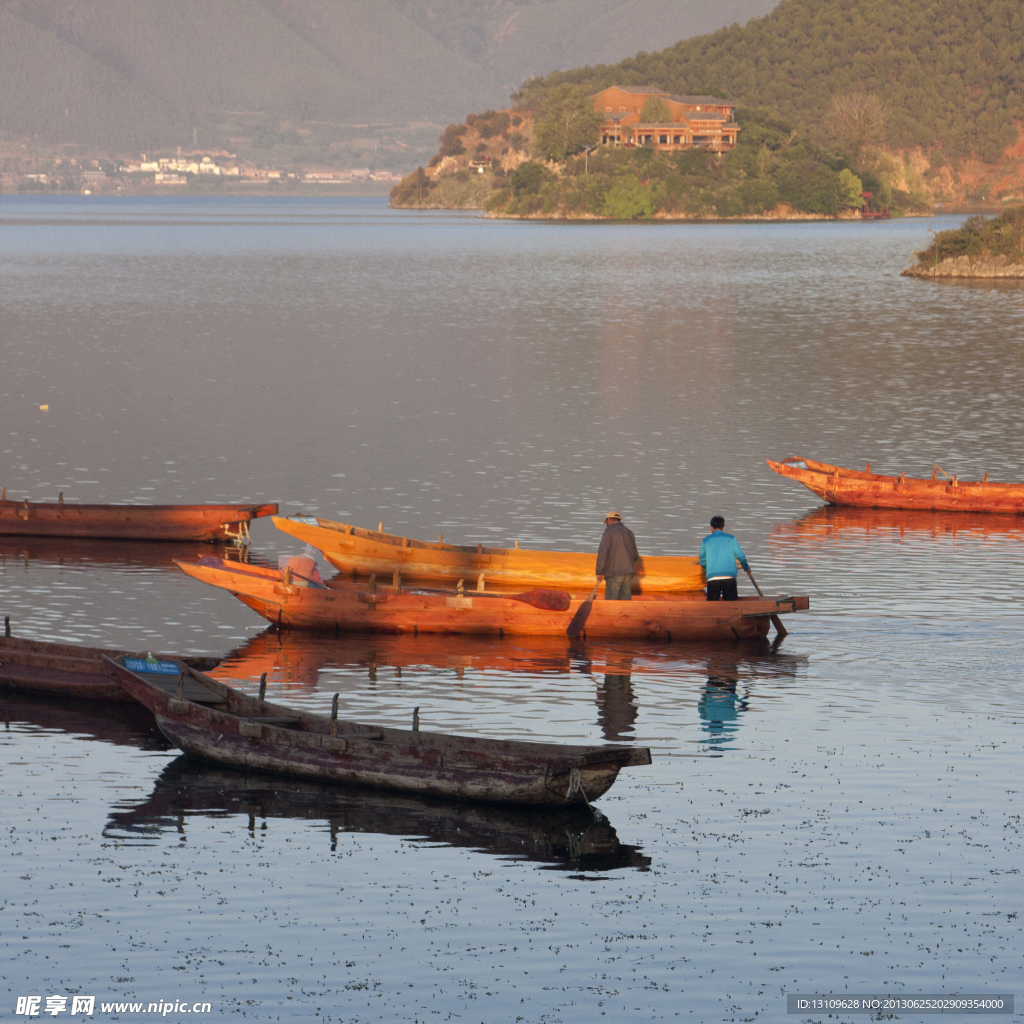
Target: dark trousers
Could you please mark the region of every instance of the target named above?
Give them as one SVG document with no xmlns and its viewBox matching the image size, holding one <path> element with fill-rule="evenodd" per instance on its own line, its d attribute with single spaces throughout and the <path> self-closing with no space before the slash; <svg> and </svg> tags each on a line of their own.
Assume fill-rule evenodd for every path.
<svg viewBox="0 0 1024 1024">
<path fill-rule="evenodd" d="M 634 574 L 628 574 L 616 576 L 605 576 L 605 600 L 631 600 L 631 586 Z"/>
<path fill-rule="evenodd" d="M 707 586 L 707 601 L 713 601 L 723 600 L 730 601 L 734 601 L 738 600 L 737 582 L 733 576 L 728 578 L 718 579 L 708 581 Z"/>
</svg>

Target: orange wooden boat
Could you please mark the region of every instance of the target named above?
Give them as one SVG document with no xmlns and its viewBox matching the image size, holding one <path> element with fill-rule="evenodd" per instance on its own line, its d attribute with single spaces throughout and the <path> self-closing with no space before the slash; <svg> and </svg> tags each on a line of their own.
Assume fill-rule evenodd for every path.
<svg viewBox="0 0 1024 1024">
<path fill-rule="evenodd" d="M 263 617 L 282 628 L 391 633 L 456 633 L 498 635 L 564 635 L 571 619 L 587 595 L 539 589 L 519 595 L 482 591 L 434 592 L 390 586 L 379 587 L 338 580 L 322 586 L 297 585 L 284 579 L 286 571 L 205 557 L 198 563 L 177 563 L 190 576 L 230 592 Z M 766 636 L 773 617 L 809 607 L 808 597 L 743 598 L 735 602 L 708 602 L 702 593 L 673 595 L 647 595 L 631 601 L 596 601 L 586 625 L 587 638 L 642 638 L 667 640 L 730 640 Z"/>
<path fill-rule="evenodd" d="M 870 462 L 865 471 L 857 471 L 805 458 L 791 457 L 781 462 L 766 462 L 773 471 L 801 483 L 814 493 L 831 504 L 840 506 L 1024 514 L 1024 484 L 1013 484 L 989 482 L 986 474 L 982 481 L 959 481 L 956 475 L 941 480 L 936 477 L 941 471 L 937 465 L 930 480 L 870 473 Z"/>
<path fill-rule="evenodd" d="M 465 546 L 419 541 L 396 535 L 366 530 L 352 525 L 319 518 L 274 518 L 274 526 L 320 550 L 329 562 L 343 572 L 364 575 L 392 576 L 397 570 L 403 578 L 474 583 L 483 580 L 485 586 L 555 586 L 568 589 L 589 589 L 595 582 L 596 547 L 594 553 L 549 551 L 476 545 Z M 634 593 L 672 593 L 702 590 L 706 582 L 696 556 L 642 556 L 635 564 Z"/>
<path fill-rule="evenodd" d="M 58 502 L 7 501 L 5 490 L 0 503 L 0 535 L 99 538 L 162 541 L 194 541 L 207 542 L 241 540 L 248 538 L 248 525 L 254 519 L 276 515 L 278 504 L 136 505 L 119 504 L 93 505 Z"/>
</svg>

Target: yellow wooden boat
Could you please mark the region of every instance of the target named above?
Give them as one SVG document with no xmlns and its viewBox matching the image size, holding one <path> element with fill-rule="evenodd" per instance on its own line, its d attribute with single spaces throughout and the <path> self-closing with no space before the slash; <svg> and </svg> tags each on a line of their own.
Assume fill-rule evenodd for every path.
<svg viewBox="0 0 1024 1024">
<path fill-rule="evenodd" d="M 595 582 L 596 547 L 593 553 L 548 551 L 478 545 L 464 546 L 421 541 L 320 518 L 304 517 L 291 518 L 273 517 L 274 526 L 320 550 L 326 559 L 339 570 L 359 575 L 393 576 L 397 571 L 403 579 L 441 580 L 455 582 L 461 579 L 481 590 L 487 586 L 554 586 L 575 590 L 589 590 Z M 704 573 L 696 557 L 672 556 L 643 556 L 635 562 L 634 593 L 675 593 L 701 590 L 705 585 Z"/>
</svg>

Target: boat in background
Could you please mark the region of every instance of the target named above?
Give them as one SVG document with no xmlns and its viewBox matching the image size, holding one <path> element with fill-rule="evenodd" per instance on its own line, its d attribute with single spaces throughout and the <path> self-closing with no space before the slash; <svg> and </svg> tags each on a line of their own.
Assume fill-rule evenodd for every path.
<svg viewBox="0 0 1024 1024">
<path fill-rule="evenodd" d="M 588 595 L 538 589 L 517 595 L 485 591 L 430 591 L 399 586 L 364 585 L 339 579 L 313 586 L 290 575 L 289 571 L 204 557 L 197 563 L 178 563 L 185 573 L 203 582 L 224 589 L 278 627 L 342 632 L 443 633 L 538 636 L 564 636 L 573 616 Z M 708 602 L 702 592 L 672 595 L 650 594 L 628 601 L 594 601 L 584 635 L 594 639 L 627 638 L 673 640 L 736 640 L 767 635 L 771 622 L 779 629 L 778 615 L 809 608 L 807 596 L 742 597 L 737 601 Z"/>
<path fill-rule="evenodd" d="M 124 703 L 131 701 L 110 669 L 109 659 L 117 657 L 147 658 L 147 653 L 133 654 L 123 651 L 17 638 L 8 635 L 0 638 L 0 685 L 24 692 L 68 699 Z M 220 659 L 207 657 L 181 658 L 183 663 L 199 670 L 208 670 L 216 667 Z"/>
<path fill-rule="evenodd" d="M 222 542 L 227 541 L 247 542 L 250 522 L 254 519 L 276 515 L 279 507 L 276 503 L 253 504 L 153 505 L 105 504 L 82 504 L 64 503 L 62 494 L 58 502 L 36 502 L 7 500 L 5 489 L 0 502 L 0 534 L 10 536 L 100 538 L 125 540 Z"/>
<path fill-rule="evenodd" d="M 373 574 L 412 579 L 475 583 L 480 590 L 485 586 L 539 586 L 589 590 L 595 582 L 596 553 L 547 551 L 479 545 L 465 546 L 426 542 L 324 519 L 305 517 L 288 518 L 274 517 L 275 527 L 320 550 L 328 561 L 342 572 L 367 576 Z M 695 556 L 642 556 L 634 565 L 634 594 L 696 592 L 705 586 L 704 574 Z"/>
<path fill-rule="evenodd" d="M 300 819 L 327 824 L 326 837 L 333 851 L 343 833 L 388 835 L 501 857 L 542 863 L 552 870 L 592 872 L 630 868 L 647 871 L 652 861 L 638 847 L 622 843 L 606 817 L 576 803 L 563 807 L 519 807 L 448 800 L 356 788 L 202 764 L 183 755 L 169 763 L 157 777 L 151 796 L 132 807 L 111 812 L 103 836 L 116 839 L 152 838 L 161 833 L 185 836 L 189 818 L 248 817 L 250 830 L 255 830 L 257 819 Z"/>
<path fill-rule="evenodd" d="M 871 473 L 869 462 L 865 471 L 853 470 L 801 457 L 791 457 L 780 462 L 767 461 L 768 466 L 778 474 L 797 481 L 830 504 L 856 507 L 1024 514 L 1024 484 L 989 482 L 987 472 L 982 481 L 960 481 L 956 475 L 949 476 L 936 465 L 931 480 Z M 946 479 L 936 479 L 940 471 Z"/>
<path fill-rule="evenodd" d="M 305 713 L 247 695 L 177 661 L 149 663 L 127 658 L 108 660 L 125 690 L 153 713 L 162 732 L 176 746 L 197 760 L 326 781 L 437 796 L 502 803 L 558 806 L 595 800 L 610 789 L 622 768 L 652 763 L 648 748 L 621 746 L 575 746 L 466 737 L 419 731 L 415 712 L 411 731 L 338 720 L 336 699 L 332 718 Z"/>
</svg>

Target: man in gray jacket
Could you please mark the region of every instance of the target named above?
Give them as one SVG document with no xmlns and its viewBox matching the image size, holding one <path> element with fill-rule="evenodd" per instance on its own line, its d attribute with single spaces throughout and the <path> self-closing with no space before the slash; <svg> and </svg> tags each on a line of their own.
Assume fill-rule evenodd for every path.
<svg viewBox="0 0 1024 1024">
<path fill-rule="evenodd" d="M 595 570 L 598 580 L 605 579 L 605 600 L 631 600 L 631 588 L 634 572 L 634 564 L 639 557 L 634 534 L 622 524 L 620 513 L 613 511 L 604 518 L 605 530 L 600 543 Z"/>
</svg>

